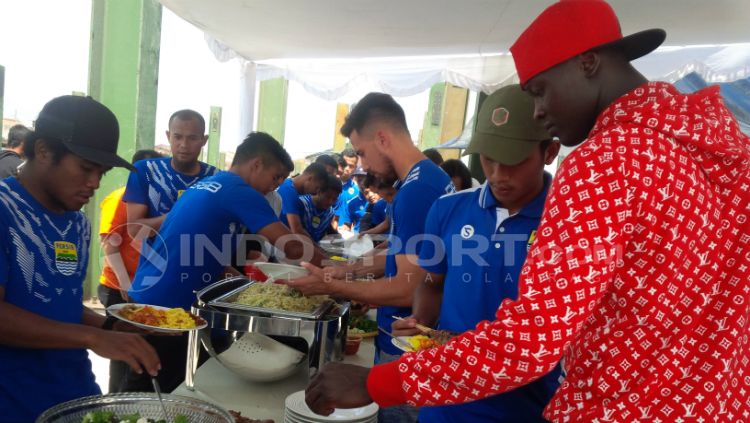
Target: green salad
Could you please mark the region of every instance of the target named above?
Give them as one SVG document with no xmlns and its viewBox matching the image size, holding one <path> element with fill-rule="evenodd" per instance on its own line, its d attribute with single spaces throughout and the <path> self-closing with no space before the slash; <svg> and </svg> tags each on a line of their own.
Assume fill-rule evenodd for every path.
<svg viewBox="0 0 750 423">
<path fill-rule="evenodd" d="M 351 320 L 349 326 L 349 334 L 353 335 L 377 332 L 378 328 L 377 322 L 370 320 L 363 316 L 361 316 Z"/>
<path fill-rule="evenodd" d="M 90 412 L 85 415 L 80 423 L 189 423 L 187 417 L 180 415 L 176 416 L 171 422 L 168 422 L 162 419 L 156 420 L 142 417 L 137 413 L 129 415 L 116 416 L 113 412 L 101 411 Z"/>
</svg>

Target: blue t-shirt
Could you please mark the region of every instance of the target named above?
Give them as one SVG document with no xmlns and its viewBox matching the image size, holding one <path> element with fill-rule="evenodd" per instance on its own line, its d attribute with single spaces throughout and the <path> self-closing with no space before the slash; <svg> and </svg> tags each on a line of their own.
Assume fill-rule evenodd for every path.
<svg viewBox="0 0 750 423">
<path fill-rule="evenodd" d="M 288 178 L 276 189 L 282 199 L 282 212 L 280 218 L 281 222 L 288 226 L 289 224 L 287 217 L 288 214 L 293 214 L 301 218 L 303 213 L 303 206 L 300 198 L 301 194 L 294 187 L 292 178 Z"/>
<path fill-rule="evenodd" d="M 5 290 L 5 302 L 46 318 L 67 323 L 81 324 L 83 312 L 83 283 L 89 258 L 90 226 L 82 212 L 53 213 L 47 210 L 12 176 L 0 182 L 0 223 L 3 228 L 0 237 L 0 284 Z M 0 345 L 0 422 L 28 423 L 34 421 L 39 414 L 54 405 L 84 396 L 102 393 L 95 381 L 86 349 L 40 349 L 22 348 Z"/>
<path fill-rule="evenodd" d="M 419 265 L 429 272 L 445 275 L 442 302 L 438 328 L 456 332 L 472 331 L 480 321 L 494 320 L 496 311 L 503 299 L 517 299 L 520 272 L 535 236 L 535 232 L 540 222 L 551 177 L 546 173 L 544 190 L 513 216 L 497 202 L 487 185 L 444 196 L 434 203 L 427 216 L 424 233 L 434 240 L 422 244 Z M 499 395 L 461 405 L 420 408 L 419 422 L 485 422 L 504 421 L 543 422 L 542 413 L 558 386 L 559 368 L 533 383 Z"/>
<path fill-rule="evenodd" d="M 386 258 L 385 277 L 395 276 L 398 272 L 395 256 L 401 254 L 419 255 L 419 250 L 424 231 L 424 219 L 433 203 L 441 196 L 455 191 L 450 177 L 429 159 L 425 159 L 415 164 L 403 181 L 398 181 L 395 186 L 398 191 L 393 202 L 393 213 L 390 227 L 388 253 Z M 394 315 L 405 317 L 411 314 L 411 308 L 383 306 L 378 308 L 377 321 L 380 327 L 390 332 Z M 379 332 L 376 341 L 376 349 L 391 355 L 398 355 L 403 352 L 391 344 L 391 338 Z"/>
<path fill-rule="evenodd" d="M 302 222 L 305 229 L 311 236 L 314 242 L 318 242 L 325 236 L 335 215 L 335 210 L 331 207 L 322 210 L 317 208 L 313 203 L 311 195 L 305 195 L 300 197 L 303 208 Z"/>
<path fill-rule="evenodd" d="M 199 161 L 200 169 L 198 175 L 187 175 L 177 172 L 171 165 L 171 157 L 140 160 L 134 164 L 137 172 L 130 173 L 122 201 L 148 205 L 148 218 L 157 217 L 167 213 L 171 210 L 182 193 L 198 181 L 206 177 L 214 175 L 217 171 L 215 167 Z"/>
<path fill-rule="evenodd" d="M 231 265 L 234 256 L 244 260 L 243 250 L 246 243 L 242 235 L 245 228 L 253 235 L 266 226 L 278 220 L 265 197 L 247 184 L 236 174 L 229 172 L 220 172 L 214 176 L 205 179 L 190 187 L 167 216 L 158 234 L 143 244 L 141 259 L 128 295 L 134 302 L 189 309 L 196 298 L 194 292 L 217 280 L 225 267 Z"/>
<path fill-rule="evenodd" d="M 388 211 L 389 205 L 384 199 L 380 199 L 372 206 L 371 213 L 371 227 L 375 227 L 384 221 L 388 218 Z"/>
<path fill-rule="evenodd" d="M 336 215 L 339 219 L 339 222 L 343 218 L 347 211 L 347 205 L 350 200 L 355 197 L 359 195 L 359 188 L 353 178 L 350 178 L 349 181 L 342 183 L 342 191 L 339 197 L 337 204 L 335 208 Z"/>
<path fill-rule="evenodd" d="M 349 200 L 346 207 L 346 211 L 340 219 L 339 225 L 348 224 L 352 225 L 352 232 L 359 233 L 361 219 L 365 215 L 367 207 L 369 203 L 361 191 L 357 196 Z"/>
</svg>

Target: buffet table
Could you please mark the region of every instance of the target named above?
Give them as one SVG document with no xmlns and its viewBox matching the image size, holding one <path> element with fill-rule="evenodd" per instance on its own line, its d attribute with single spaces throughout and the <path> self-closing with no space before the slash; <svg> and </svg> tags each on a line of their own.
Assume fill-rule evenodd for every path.
<svg viewBox="0 0 750 423">
<path fill-rule="evenodd" d="M 284 422 L 284 402 L 287 396 L 297 391 L 305 389 L 308 383 L 307 366 L 301 366 L 296 373 L 285 379 L 274 382 L 252 382 L 242 378 L 226 368 L 212 357 L 197 370 L 195 381 L 195 391 L 188 390 L 184 383 L 172 393 L 176 394 L 201 399 L 218 405 L 228 410 L 240 411 L 243 416 L 254 419 L 273 419 L 276 423 Z M 345 355 L 343 362 L 363 366 L 371 367 L 374 359 L 374 345 L 373 338 L 367 338 L 361 343 L 359 351 L 354 355 Z"/>
</svg>

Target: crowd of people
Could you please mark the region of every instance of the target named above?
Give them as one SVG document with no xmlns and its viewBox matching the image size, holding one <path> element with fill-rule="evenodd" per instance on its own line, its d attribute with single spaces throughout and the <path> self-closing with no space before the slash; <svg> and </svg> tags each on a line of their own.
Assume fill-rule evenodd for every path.
<svg viewBox="0 0 750 423">
<path fill-rule="evenodd" d="M 165 391 L 173 391 L 184 379 L 188 337 L 146 334 L 118 320 L 95 313 L 81 304 L 90 243 L 100 241 L 105 259 L 98 295 L 104 306 L 128 302 L 189 309 L 198 290 L 223 278 L 244 274 L 247 265 L 260 260 L 301 262 L 311 274 L 283 282 L 305 295 L 328 295 L 378 307 L 374 368 L 329 362 L 311 382 L 306 392 L 307 405 L 320 415 L 377 401 L 382 422 L 750 421 L 750 286 L 745 272 L 750 264 L 750 228 L 747 223 L 750 177 L 750 143 L 714 88 L 683 95 L 668 83 L 648 81 L 629 63 L 661 45 L 666 34 L 657 28 L 623 37 L 614 10 L 602 0 L 563 0 L 548 7 L 527 27 L 511 48 L 520 83 L 505 86 L 483 100 L 466 153 L 476 156 L 486 182 L 479 184 L 461 159 L 444 160 L 436 149 L 421 151 L 415 146 L 401 106 L 389 94 L 369 93 L 354 105 L 340 130 L 352 146 L 339 153 L 321 155 L 295 175 L 293 159 L 278 141 L 263 132 L 251 132 L 239 145 L 226 172 L 198 160 L 207 139 L 204 117 L 192 110 L 177 110 L 167 122 L 170 158 L 149 149 L 137 152 L 130 163 L 116 155 L 120 128 L 110 109 L 88 97 L 64 96 L 53 99 L 43 107 L 33 129 L 14 128 L 8 138 L 8 153 L 0 156 L 0 219 L 8 230 L 0 239 L 0 422 L 29 422 L 53 404 L 99 392 L 85 349 L 111 359 L 109 392 L 150 391 L 154 376 Z M 131 170 L 127 183 L 104 198 L 97 240 L 81 210 L 112 166 Z M 386 234 L 387 241 L 356 259 L 336 263 L 320 246 L 324 237 L 363 237 Z M 389 337 L 421 334 L 424 326 L 451 334 L 445 345 L 405 355 Z M 576 147 L 554 176 L 544 171 L 556 159 L 561 145 Z"/>
</svg>

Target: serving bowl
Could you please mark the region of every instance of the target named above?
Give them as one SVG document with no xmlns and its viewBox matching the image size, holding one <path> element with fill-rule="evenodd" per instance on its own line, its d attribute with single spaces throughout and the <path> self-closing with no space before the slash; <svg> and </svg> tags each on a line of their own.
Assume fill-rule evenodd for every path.
<svg viewBox="0 0 750 423">
<path fill-rule="evenodd" d="M 99 411 L 113 412 L 116 416 L 120 416 L 138 413 L 144 418 L 159 420 L 163 419 L 163 412 L 156 393 L 119 393 L 114 394 L 91 396 L 69 401 L 50 408 L 37 418 L 36 423 L 80 423 L 87 413 Z M 170 421 L 179 415 L 185 416 L 189 423 L 234 423 L 234 420 L 227 411 L 213 404 L 197 399 L 168 394 L 162 394 L 163 401 Z"/>
</svg>

